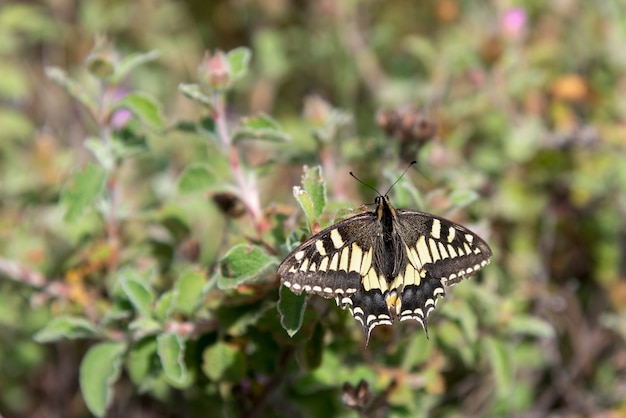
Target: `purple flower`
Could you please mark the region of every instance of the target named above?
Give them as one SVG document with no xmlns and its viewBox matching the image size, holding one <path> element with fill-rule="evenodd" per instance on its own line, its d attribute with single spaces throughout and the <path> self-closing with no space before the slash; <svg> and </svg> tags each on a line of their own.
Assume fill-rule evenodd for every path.
<svg viewBox="0 0 626 418">
<path fill-rule="evenodd" d="M 123 129 L 132 118 L 134 114 L 127 109 L 123 108 L 115 111 L 111 118 L 111 126 L 118 130 Z"/>
<path fill-rule="evenodd" d="M 525 10 L 519 7 L 513 7 L 515 8 L 508 9 L 500 19 L 500 30 L 505 37 L 512 39 L 520 39 L 524 34 L 526 29 L 527 19 L 527 15 Z"/>
</svg>

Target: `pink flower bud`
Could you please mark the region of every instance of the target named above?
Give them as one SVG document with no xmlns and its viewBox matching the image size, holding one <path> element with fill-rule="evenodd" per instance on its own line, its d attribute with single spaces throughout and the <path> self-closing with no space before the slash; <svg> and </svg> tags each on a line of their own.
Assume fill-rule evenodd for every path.
<svg viewBox="0 0 626 418">
<path fill-rule="evenodd" d="M 215 90 L 223 90 L 229 87 L 231 71 L 229 63 L 225 54 L 218 49 L 212 56 L 210 52 L 206 52 L 202 62 L 198 68 L 198 76 L 201 81 L 210 87 Z"/>
</svg>

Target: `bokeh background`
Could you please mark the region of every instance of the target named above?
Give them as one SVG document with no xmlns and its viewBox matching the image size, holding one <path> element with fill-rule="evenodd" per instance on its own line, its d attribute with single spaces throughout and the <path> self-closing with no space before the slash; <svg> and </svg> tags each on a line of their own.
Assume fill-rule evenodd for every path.
<svg viewBox="0 0 626 418">
<path fill-rule="evenodd" d="M 322 164 L 329 202 L 322 223 L 329 223 L 341 209 L 373 201 L 373 193 L 349 177 L 348 171 L 384 191 L 413 158 L 419 162 L 393 192 L 396 206 L 428 210 L 469 226 L 490 242 L 495 258 L 478 277 L 453 287 L 429 320 L 429 341 L 415 323 L 376 330 L 366 350 L 358 324 L 332 302 L 312 297 L 298 338 L 291 340 L 278 324 L 276 277 L 266 277 L 269 287 L 208 294 L 203 315 L 188 315 L 189 324 L 209 320 L 210 328 L 189 338 L 188 353 L 222 341 L 246 354 L 229 376 L 207 372 L 192 353 L 186 364 L 197 373 L 186 385 L 168 385 L 166 379 L 137 382 L 125 370 L 117 383 L 108 416 L 142 417 L 189 416 L 360 416 L 384 416 L 626 417 L 626 160 L 626 4 L 621 1 L 552 0 L 429 1 L 143 0 L 94 0 L 4 1 L 0 3 L 0 415 L 7 417 L 90 417 L 79 388 L 79 365 L 90 345 L 115 335 L 41 343 L 32 337 L 56 316 L 69 313 L 94 319 L 115 305 L 103 284 L 116 273 L 99 257 L 105 229 L 94 214 L 79 222 L 67 223 L 59 197 L 68 176 L 94 158 L 83 142 L 102 128 L 75 99 L 46 76 L 46 66 L 60 67 L 89 92 L 100 82 L 84 65 L 98 38 L 105 36 L 120 56 L 158 50 L 158 58 L 134 70 L 117 88 L 147 92 L 161 103 L 166 127 L 148 130 L 145 150 L 125 163 L 119 174 L 125 208 L 139 219 L 125 220 L 120 264 L 159 266 L 158 275 L 176 280 L 176 266 L 193 265 L 211 277 L 234 242 L 263 243 L 278 261 L 285 255 L 284 238 L 294 229 L 303 237 L 307 231 L 290 191 L 300 180 L 303 165 Z M 226 96 L 229 121 L 263 112 L 273 117 L 292 140 L 278 143 L 244 142 L 236 148 L 250 175 L 257 179 L 261 208 L 270 228 L 254 228 L 247 214 L 206 195 L 180 198 L 175 184 L 189 164 L 205 160 L 228 180 L 228 157 L 207 151 L 206 138 L 175 127 L 207 116 L 204 109 L 178 92 L 179 83 L 193 82 L 205 51 L 228 51 L 242 45 L 252 50 L 250 70 Z M 234 329 L 233 314 L 248 321 Z"/>
</svg>

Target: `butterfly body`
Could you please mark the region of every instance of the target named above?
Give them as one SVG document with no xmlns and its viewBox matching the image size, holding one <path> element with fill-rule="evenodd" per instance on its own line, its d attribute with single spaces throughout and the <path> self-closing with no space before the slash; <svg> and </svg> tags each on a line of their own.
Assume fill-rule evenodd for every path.
<svg viewBox="0 0 626 418">
<path fill-rule="evenodd" d="M 378 325 L 391 325 L 395 319 L 403 320 L 414 319 L 421 323 L 427 333 L 427 316 L 434 308 L 438 297 L 445 295 L 444 285 L 451 285 L 469 277 L 488 264 L 492 253 L 486 242 L 465 227 L 448 220 L 423 212 L 394 208 L 386 195 L 376 197 L 376 211 L 367 211 L 349 218 L 321 231 L 307 240 L 289 254 L 277 269 L 283 285 L 299 295 L 304 291 L 335 299 L 342 308 L 348 307 L 353 316 L 362 324 L 367 342 L 373 329 Z"/>
</svg>

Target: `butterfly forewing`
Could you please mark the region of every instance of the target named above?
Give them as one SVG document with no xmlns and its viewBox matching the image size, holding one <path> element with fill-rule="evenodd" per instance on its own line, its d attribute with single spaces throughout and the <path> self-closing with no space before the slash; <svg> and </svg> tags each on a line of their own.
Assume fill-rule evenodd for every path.
<svg viewBox="0 0 626 418">
<path fill-rule="evenodd" d="M 433 310 L 439 296 L 445 296 L 444 285 L 451 285 L 474 274 L 489 262 L 491 251 L 486 242 L 468 229 L 449 220 L 425 213 L 411 210 L 394 210 L 386 196 L 378 196 L 377 201 L 378 206 L 375 212 L 365 212 L 331 226 L 310 238 L 288 255 L 277 270 L 283 284 L 299 295 L 303 291 L 317 294 L 327 298 L 334 297 L 341 308 L 348 307 L 353 316 L 363 325 L 367 343 L 371 332 L 378 324 L 392 324 L 395 318 L 402 320 L 413 319 L 421 323 L 427 332 L 427 315 Z"/>
<path fill-rule="evenodd" d="M 327 298 L 353 294 L 362 286 L 362 271 L 366 270 L 372 261 L 374 240 L 380 232 L 380 228 L 373 213 L 366 212 L 338 223 L 320 232 L 307 240 L 288 255 L 278 268 L 278 274 L 282 279 L 282 283 L 298 294 L 304 291 L 317 294 Z"/>
</svg>

